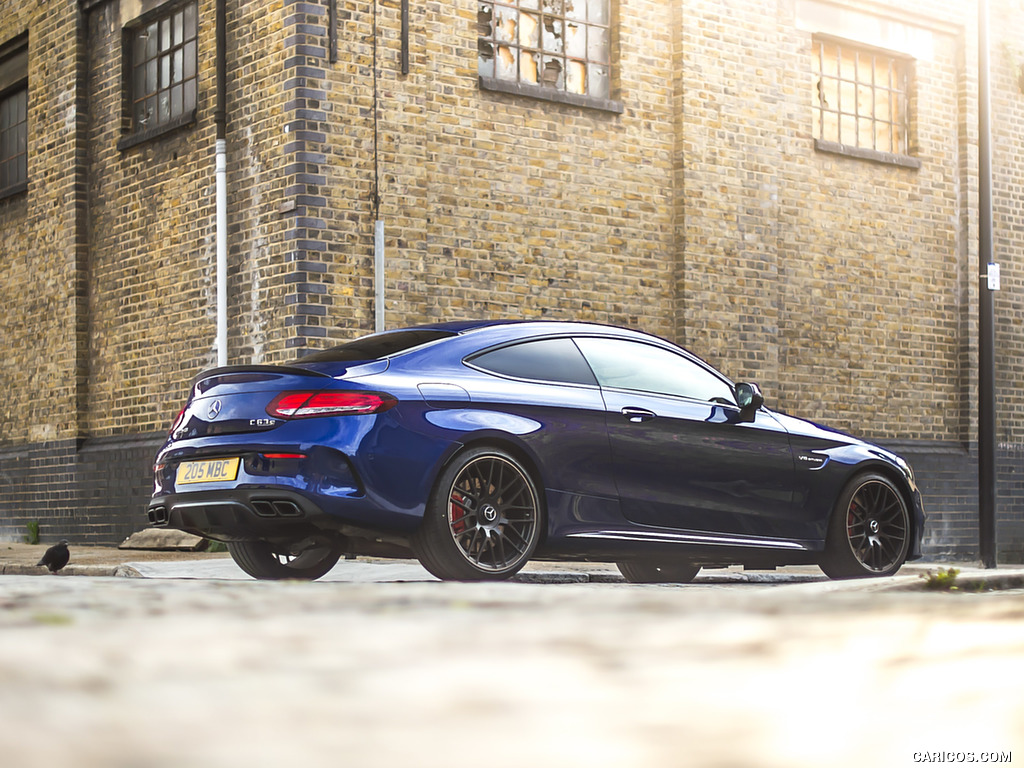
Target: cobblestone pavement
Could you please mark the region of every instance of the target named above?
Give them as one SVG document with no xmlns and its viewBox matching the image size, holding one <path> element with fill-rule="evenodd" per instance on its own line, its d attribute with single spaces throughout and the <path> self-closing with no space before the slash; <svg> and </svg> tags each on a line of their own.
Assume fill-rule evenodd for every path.
<svg viewBox="0 0 1024 768">
<path fill-rule="evenodd" d="M 1014 590 L 976 595 L 891 592 L 847 583 L 711 584 L 670 587 L 588 584 L 317 583 L 28 576 L 0 576 L 0 765 L 16 768 L 62 765 L 78 768 L 155 768 L 245 766 L 401 766 L 439 768 L 528 766 L 768 768 L 798 766 L 912 766 L 944 755 L 1024 759 L 1024 594 Z"/>
</svg>

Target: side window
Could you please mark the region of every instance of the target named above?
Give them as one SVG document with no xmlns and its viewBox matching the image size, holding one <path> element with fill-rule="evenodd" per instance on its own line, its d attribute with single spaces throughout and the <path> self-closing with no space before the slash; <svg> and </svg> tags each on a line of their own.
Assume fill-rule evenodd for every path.
<svg viewBox="0 0 1024 768">
<path fill-rule="evenodd" d="M 496 374 L 517 378 L 541 381 L 597 385 L 594 375 L 573 341 L 565 338 L 526 342 L 504 347 L 480 354 L 467 361 L 471 365 Z"/>
<path fill-rule="evenodd" d="M 656 346 L 627 340 L 596 338 L 578 338 L 577 342 L 594 372 L 601 386 L 605 387 L 687 397 L 704 401 L 723 399 L 731 403 L 736 402 L 729 383 L 703 367 L 681 355 Z"/>
</svg>

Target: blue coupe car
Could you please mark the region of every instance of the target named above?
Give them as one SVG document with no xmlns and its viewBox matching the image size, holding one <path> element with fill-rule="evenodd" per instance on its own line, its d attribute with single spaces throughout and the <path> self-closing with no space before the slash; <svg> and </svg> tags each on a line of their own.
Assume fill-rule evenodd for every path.
<svg viewBox="0 0 1024 768">
<path fill-rule="evenodd" d="M 756 384 L 735 384 L 694 355 L 663 339 L 633 330 L 585 323 L 492 321 L 438 324 L 379 333 L 303 357 L 290 365 L 221 367 L 200 374 L 157 459 L 149 522 L 226 542 L 236 564 L 255 578 L 319 578 L 344 555 L 415 556 L 435 577 L 454 580 L 505 579 L 533 559 L 613 562 L 631 582 L 687 582 L 702 568 L 739 564 L 753 568 L 816 563 L 832 578 L 891 575 L 920 552 L 924 514 L 912 471 L 904 459 L 876 445 L 766 408 Z"/>
</svg>

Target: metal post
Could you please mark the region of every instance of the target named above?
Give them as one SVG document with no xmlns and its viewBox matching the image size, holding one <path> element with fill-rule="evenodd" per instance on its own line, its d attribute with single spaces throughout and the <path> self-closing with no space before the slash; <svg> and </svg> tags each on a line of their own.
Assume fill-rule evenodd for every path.
<svg viewBox="0 0 1024 768">
<path fill-rule="evenodd" d="M 401 73 L 408 76 L 410 70 L 409 55 L 409 0 L 402 0 L 401 5 L 400 61 Z"/>
<path fill-rule="evenodd" d="M 384 220 L 376 220 L 374 235 L 374 276 L 375 298 L 375 332 L 382 332 L 385 327 L 385 316 L 384 255 Z"/>
<path fill-rule="evenodd" d="M 979 293 L 978 451 L 979 473 L 979 538 L 981 559 L 985 568 L 996 567 L 996 437 L 994 349 L 995 345 L 993 291 L 998 287 L 998 283 L 993 246 L 993 214 L 991 194 L 992 181 L 988 22 L 988 0 L 979 0 L 978 10 L 979 110 L 979 264 L 982 268 Z"/>
</svg>

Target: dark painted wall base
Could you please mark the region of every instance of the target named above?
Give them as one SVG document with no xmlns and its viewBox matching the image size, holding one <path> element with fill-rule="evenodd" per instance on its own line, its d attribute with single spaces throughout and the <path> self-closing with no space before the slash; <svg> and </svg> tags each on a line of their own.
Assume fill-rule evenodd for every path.
<svg viewBox="0 0 1024 768">
<path fill-rule="evenodd" d="M 151 493 L 152 460 L 166 437 L 161 433 L 152 434 L 42 443 L 0 449 L 0 540 L 22 540 L 30 521 L 39 521 L 42 541 L 49 542 L 64 537 L 83 544 L 116 544 L 147 525 L 145 507 Z M 977 513 L 977 447 L 953 443 L 908 442 L 886 445 L 911 461 L 921 488 L 928 517 L 924 542 L 925 557 L 937 560 L 964 561 L 979 560 Z M 998 452 L 999 469 L 997 538 L 999 563 L 1024 563 L 1024 445 L 1001 445 Z"/>
<path fill-rule="evenodd" d="M 29 521 L 39 521 L 42 542 L 51 542 L 63 537 L 80 544 L 117 544 L 146 525 L 145 506 L 152 492 L 152 465 L 154 457 L 167 436 L 162 433 L 144 435 L 60 441 L 0 448 L 0 540 L 20 541 L 26 533 Z"/>
<path fill-rule="evenodd" d="M 885 446 L 905 457 L 912 465 L 922 493 L 927 518 L 923 546 L 924 557 L 935 560 L 980 561 L 978 530 L 978 461 L 976 444 L 922 442 L 890 443 Z M 997 452 L 998 467 L 997 510 L 997 560 L 1001 563 L 1024 563 L 1024 486 L 1020 468 L 1024 452 L 1024 445 L 1000 445 Z"/>
</svg>

